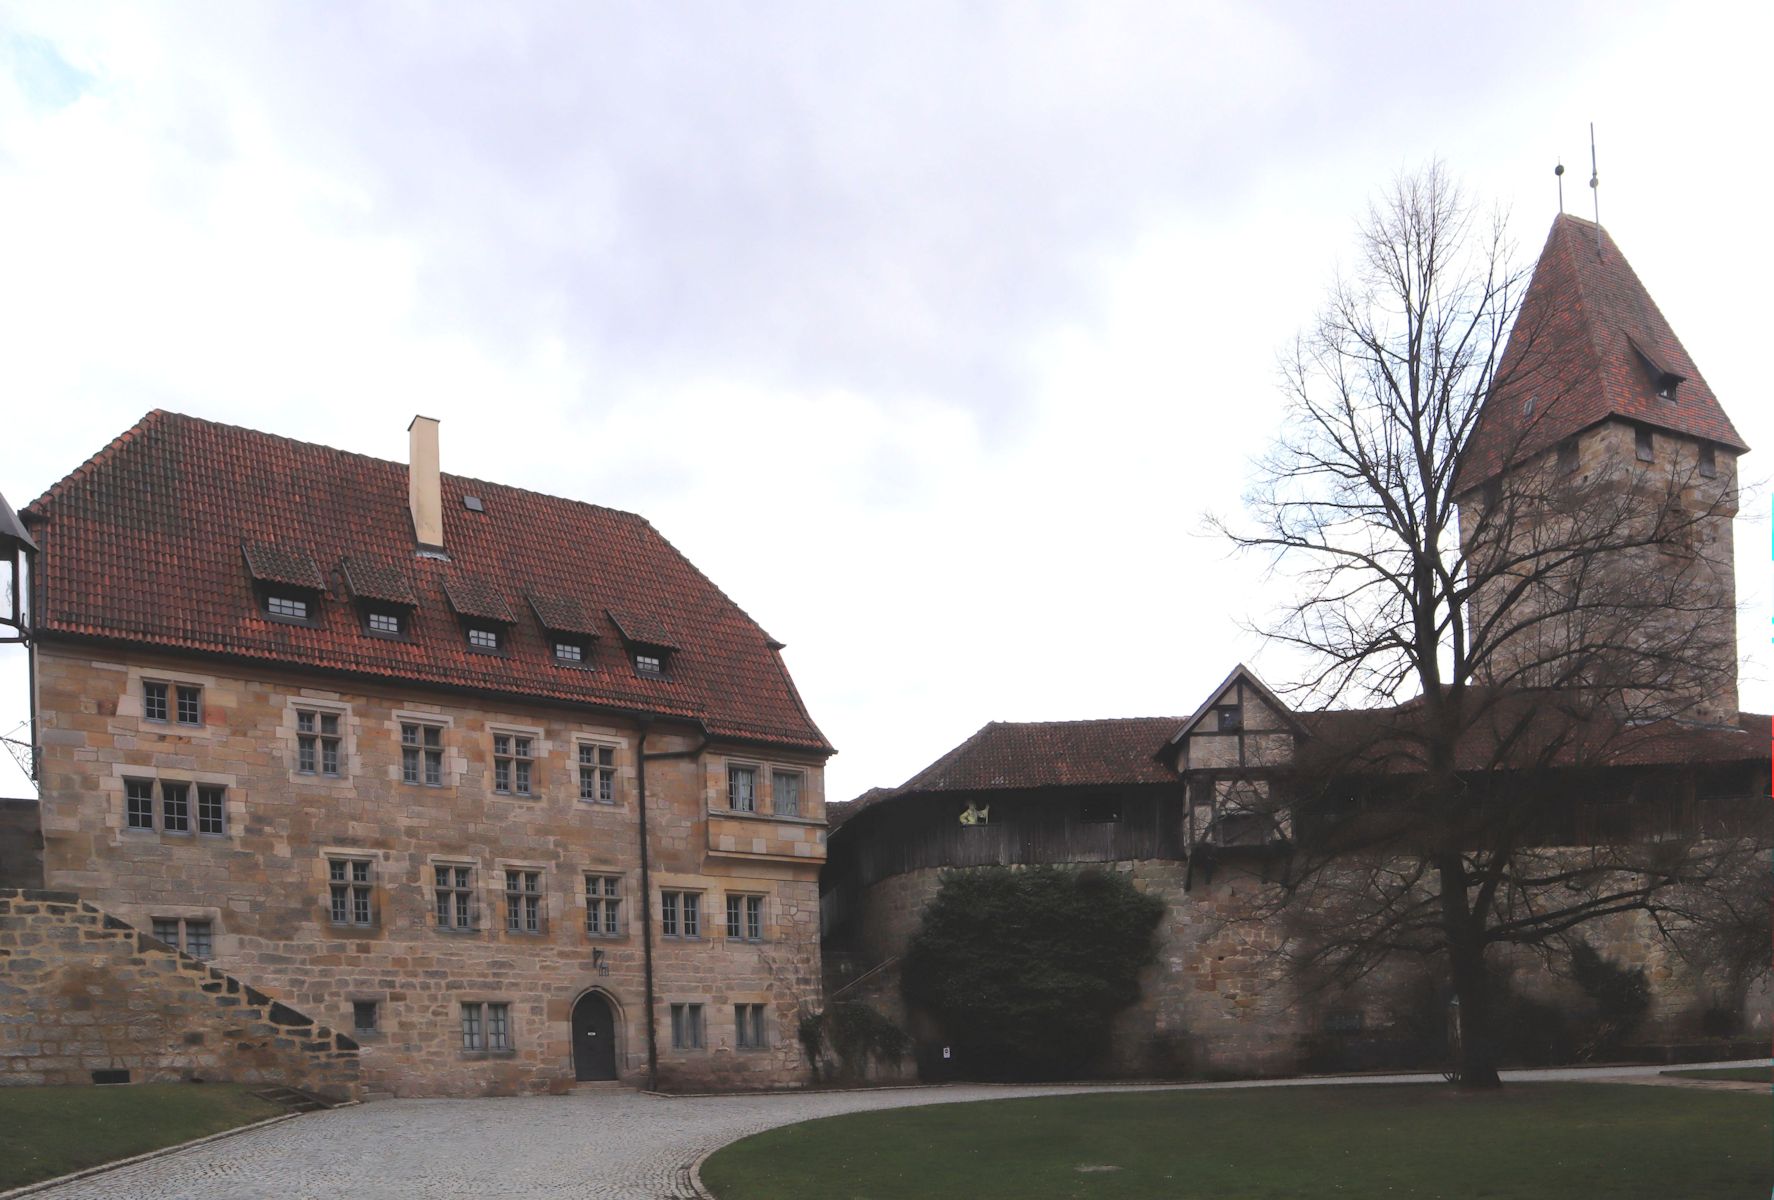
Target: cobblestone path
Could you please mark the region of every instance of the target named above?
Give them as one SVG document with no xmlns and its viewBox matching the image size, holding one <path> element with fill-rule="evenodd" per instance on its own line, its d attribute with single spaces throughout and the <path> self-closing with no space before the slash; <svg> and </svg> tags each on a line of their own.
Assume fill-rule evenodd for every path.
<svg viewBox="0 0 1774 1200">
<path fill-rule="evenodd" d="M 915 1105 L 1106 1090 L 1152 1090 L 1148 1088 L 962 1086 L 829 1093 L 667 1098 L 626 1091 L 587 1091 L 561 1097 L 386 1101 L 315 1113 L 36 1193 L 31 1200 L 416 1200 L 555 1197 L 687 1200 L 696 1196 L 690 1172 L 701 1155 L 735 1139 L 776 1126 L 841 1113 Z M 1656 1073 L 1661 1067 L 1505 1073 L 1510 1078 L 1604 1079 Z M 1243 1087 L 1325 1083 L 1440 1082 L 1438 1077 L 1416 1075 L 1184 1087 Z"/>
</svg>

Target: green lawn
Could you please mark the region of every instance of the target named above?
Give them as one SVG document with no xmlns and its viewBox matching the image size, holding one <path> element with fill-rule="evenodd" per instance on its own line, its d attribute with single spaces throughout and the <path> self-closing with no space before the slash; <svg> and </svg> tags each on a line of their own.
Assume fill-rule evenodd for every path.
<svg viewBox="0 0 1774 1200">
<path fill-rule="evenodd" d="M 1099 1200 L 1295 1200 L 1316 1197 L 1432 1197 L 1442 1200 L 1558 1200 L 1602 1195 L 1612 1200 L 1766 1196 L 1773 1181 L 1770 1106 L 1758 1096 L 1627 1085 L 1533 1084 L 1470 1095 L 1439 1085 L 1335 1087 L 1106 1094 L 929 1106 L 837 1117 L 766 1132 L 727 1147 L 705 1161 L 702 1178 L 721 1200 L 884 1200 L 965 1197 L 975 1200 Z"/>
<path fill-rule="evenodd" d="M 1774 1081 L 1774 1068 L 1767 1064 L 1751 1067 L 1701 1068 L 1686 1070 L 1664 1071 L 1663 1075 L 1686 1079 L 1744 1081 L 1768 1084 Z"/>
<path fill-rule="evenodd" d="M 111 1086 L 0 1087 L 0 1190 L 139 1154 L 277 1115 L 284 1110 L 249 1094 L 245 1086 L 222 1084 L 139 1084 Z"/>
</svg>

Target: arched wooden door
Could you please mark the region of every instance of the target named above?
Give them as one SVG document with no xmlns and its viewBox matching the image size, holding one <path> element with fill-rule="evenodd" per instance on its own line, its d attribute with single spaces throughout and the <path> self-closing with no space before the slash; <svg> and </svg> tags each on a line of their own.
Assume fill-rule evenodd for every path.
<svg viewBox="0 0 1774 1200">
<path fill-rule="evenodd" d="M 579 1081 L 617 1080 L 614 1012 L 606 998 L 597 992 L 588 992 L 578 1000 L 574 1007 L 571 1020 L 574 1052 L 575 1079 Z"/>
</svg>

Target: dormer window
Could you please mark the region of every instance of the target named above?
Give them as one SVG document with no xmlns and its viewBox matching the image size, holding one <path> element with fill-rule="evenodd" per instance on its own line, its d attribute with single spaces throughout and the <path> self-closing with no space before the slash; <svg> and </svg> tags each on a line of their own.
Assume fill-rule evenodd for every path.
<svg viewBox="0 0 1774 1200">
<path fill-rule="evenodd" d="M 405 622 L 401 613 L 388 609 L 370 609 L 366 619 L 366 628 L 372 633 L 389 636 L 402 636 L 405 632 Z"/>
<path fill-rule="evenodd" d="M 678 644 L 663 622 L 651 614 L 610 609 L 606 612 L 623 641 L 637 676 L 644 678 L 665 678 Z"/>
<path fill-rule="evenodd" d="M 286 594 L 268 593 L 265 598 L 265 608 L 268 615 L 278 618 L 305 622 L 310 619 L 310 603 L 306 599 Z"/>
<path fill-rule="evenodd" d="M 556 640 L 553 644 L 554 657 L 563 663 L 580 664 L 585 661 L 585 647 L 581 642 Z"/>
<path fill-rule="evenodd" d="M 634 666 L 637 674 L 646 677 L 658 678 L 663 676 L 663 661 L 658 655 L 637 653 L 634 657 Z"/>
<path fill-rule="evenodd" d="M 505 638 L 515 620 L 502 592 L 492 580 L 463 573 L 455 573 L 445 576 L 443 590 L 462 627 L 467 643 L 471 650 L 482 653 L 503 653 L 505 645 Z"/>
<path fill-rule="evenodd" d="M 1673 403 L 1677 400 L 1677 387 L 1686 377 L 1673 370 L 1656 355 L 1648 351 L 1630 337 L 1628 341 L 1637 355 L 1651 382 L 1654 393 L 1659 399 Z"/>
<path fill-rule="evenodd" d="M 595 622 L 582 602 L 574 597 L 553 593 L 530 593 L 526 598 L 544 632 L 546 642 L 552 649 L 553 660 L 558 665 L 590 669 L 593 645 L 598 633 Z"/>
<path fill-rule="evenodd" d="M 417 600 L 403 567 L 392 562 L 364 557 L 347 557 L 341 561 L 341 571 L 362 617 L 364 632 L 378 637 L 403 638 L 407 636 Z"/>
<path fill-rule="evenodd" d="M 467 631 L 467 639 L 470 646 L 477 650 L 495 652 L 501 648 L 501 636 L 497 629 L 486 626 L 468 626 Z"/>
</svg>

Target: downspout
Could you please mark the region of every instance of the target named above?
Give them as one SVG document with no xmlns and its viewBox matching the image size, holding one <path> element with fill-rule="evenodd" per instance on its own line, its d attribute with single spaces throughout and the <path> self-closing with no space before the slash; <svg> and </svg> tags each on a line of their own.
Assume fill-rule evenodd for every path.
<svg viewBox="0 0 1774 1200">
<path fill-rule="evenodd" d="M 699 757 L 709 744 L 707 726 L 702 726 L 700 743 L 691 750 L 648 753 L 645 748 L 652 723 L 650 718 L 642 718 L 639 724 L 637 771 L 642 924 L 647 1056 L 647 1090 L 656 1092 L 658 1081 L 658 1054 L 652 922 L 652 891 L 650 883 L 650 859 L 647 814 L 647 765 L 648 761 Z"/>
</svg>

